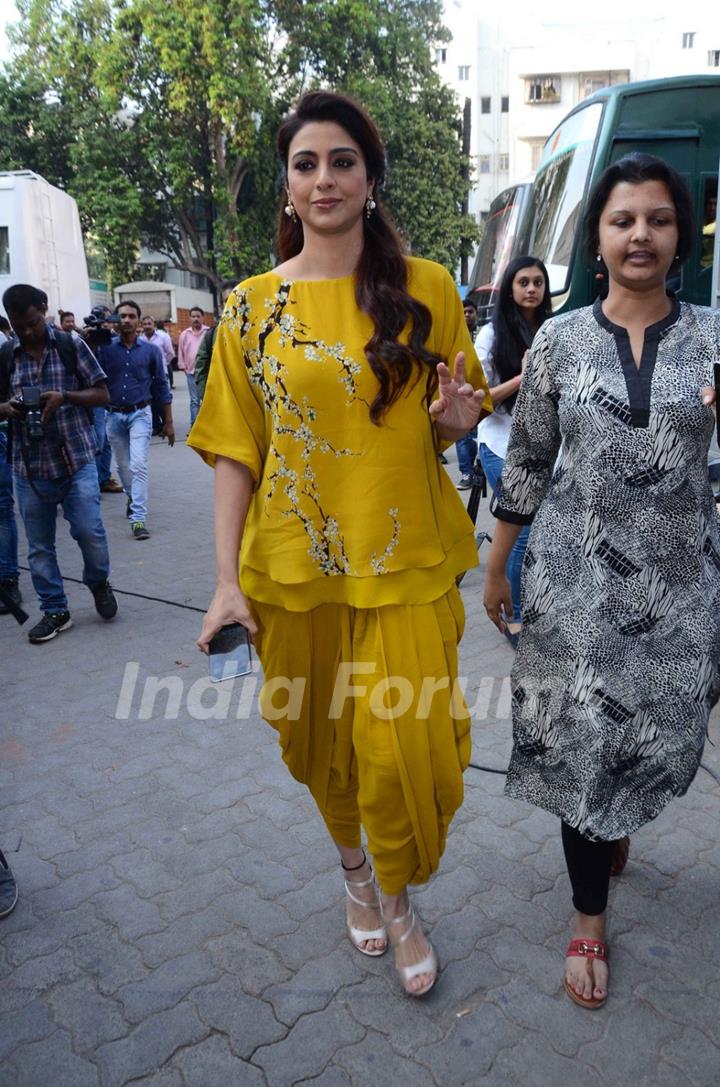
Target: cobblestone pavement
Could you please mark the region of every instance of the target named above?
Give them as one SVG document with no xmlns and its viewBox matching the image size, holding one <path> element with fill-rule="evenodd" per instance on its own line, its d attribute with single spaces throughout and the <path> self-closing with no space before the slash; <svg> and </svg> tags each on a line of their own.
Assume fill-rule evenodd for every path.
<svg viewBox="0 0 720 1087">
<path fill-rule="evenodd" d="M 572 1005 L 560 990 L 563 949 L 568 936 L 569 898 L 556 819 L 502 796 L 502 777 L 470 769 L 464 807 L 453 825 L 440 874 L 414 897 L 444 966 L 437 988 L 424 1002 L 402 997 L 389 956 L 371 961 L 352 951 L 345 934 L 341 878 L 336 856 L 304 791 L 284 772 L 271 729 L 247 711 L 250 684 L 232 689 L 230 709 L 212 703 L 223 696 L 203 683 L 204 663 L 193 647 L 200 615 L 144 596 L 203 608 L 212 580 L 211 474 L 189 449 L 156 443 L 151 452 L 150 541 L 130 539 L 121 495 L 102 498 L 111 541 L 114 583 L 123 593 L 116 622 L 101 622 L 83 585 L 69 586 L 75 628 L 44 646 L 32 646 L 9 616 L 0 620 L 3 697 L 0 742 L 0 839 L 19 881 L 20 899 L 15 912 L 0 922 L 0 1086 L 5 1087 L 117 1087 L 133 1083 L 158 1087 L 439 1085 L 635 1087 L 715 1087 L 720 1081 L 720 819 L 720 786 L 702 770 L 689 792 L 634 837 L 630 864 L 611 897 L 611 994 L 605 1009 L 590 1014 Z M 480 614 L 481 568 L 462 584 L 469 618 L 461 658 L 474 716 L 475 761 L 502 769 L 509 753 L 507 674 L 513 653 Z M 79 577 L 79 553 L 59 521 L 60 552 L 66 574 Z M 182 693 L 158 694 L 154 711 L 147 677 L 171 677 Z M 175 395 L 180 434 L 188 408 L 182 387 Z M 717 751 L 708 745 L 706 765 L 720 773 Z M 23 573 L 21 587 L 35 614 L 29 578 Z"/>
</svg>

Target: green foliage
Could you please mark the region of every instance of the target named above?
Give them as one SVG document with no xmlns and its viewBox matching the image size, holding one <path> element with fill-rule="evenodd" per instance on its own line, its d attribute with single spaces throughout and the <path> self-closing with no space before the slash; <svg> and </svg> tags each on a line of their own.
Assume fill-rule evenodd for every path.
<svg viewBox="0 0 720 1087">
<path fill-rule="evenodd" d="M 373 114 L 387 142 L 390 175 L 383 196 L 413 252 L 454 267 L 477 230 L 461 210 L 465 190 L 457 104 L 432 67 L 429 45 L 446 40 L 439 0 L 171 0 L 19 0 L 20 23 L 12 59 L 0 79 L 0 161 L 5 168 L 33 168 L 77 197 L 83 225 L 104 257 L 113 282 L 130 278 L 141 243 L 170 254 L 178 265 L 213 281 L 260 272 L 272 263 L 272 240 L 278 212 L 280 172 L 273 143 L 279 120 L 299 94 L 313 86 L 331 86 L 356 96 Z"/>
</svg>

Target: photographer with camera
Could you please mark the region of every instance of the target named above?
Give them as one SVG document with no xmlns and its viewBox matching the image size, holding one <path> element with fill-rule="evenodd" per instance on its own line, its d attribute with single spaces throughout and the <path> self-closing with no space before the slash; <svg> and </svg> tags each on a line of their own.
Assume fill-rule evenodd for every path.
<svg viewBox="0 0 720 1087">
<path fill-rule="evenodd" d="M 91 409 L 109 403 L 106 377 L 87 345 L 46 324 L 47 295 L 34 286 L 19 284 L 5 290 L 2 301 L 16 336 L 0 353 L 0 419 L 11 420 L 10 444 L 15 494 L 27 537 L 30 573 L 44 616 L 27 635 L 32 643 L 46 642 L 72 625 L 55 546 L 57 507 L 61 505 L 72 536 L 80 547 L 84 559 L 83 581 L 91 589 L 98 614 L 108 621 L 117 613 L 117 602 L 110 586 L 108 543 L 100 512 L 100 496 L 95 460 L 96 444 Z"/>
<path fill-rule="evenodd" d="M 101 493 L 123 493 L 124 489 L 121 484 L 111 473 L 112 453 L 106 430 L 106 411 L 104 406 L 95 408 L 93 412 L 97 446 L 96 463 Z M 112 337 L 113 319 L 110 308 L 100 304 L 93 307 L 90 314 L 84 318 L 84 326 L 82 330 L 82 336 L 96 355 L 98 345 L 104 342 L 109 343 Z M 81 338 L 81 334 L 77 330 L 73 314 L 68 311 L 61 311 L 61 330 L 69 333 L 75 338 Z"/>
</svg>

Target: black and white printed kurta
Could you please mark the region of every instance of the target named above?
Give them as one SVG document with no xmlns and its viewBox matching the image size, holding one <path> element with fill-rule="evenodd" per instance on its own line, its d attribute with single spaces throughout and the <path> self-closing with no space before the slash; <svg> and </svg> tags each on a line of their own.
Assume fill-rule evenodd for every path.
<svg viewBox="0 0 720 1087">
<path fill-rule="evenodd" d="M 516 405 L 496 516 L 507 521 L 532 524 L 523 573 L 523 633 L 512 674 L 514 747 L 505 791 L 556 814 L 588 837 L 609 841 L 630 833 L 657 815 L 670 798 L 686 792 L 699 766 L 710 712 L 720 693 L 720 530 L 708 479 L 707 451 L 714 423 L 713 410 L 702 403 L 701 388 L 713 384 L 713 361 L 720 361 L 720 312 L 674 301 L 671 315 L 647 329 L 640 368 L 634 364 L 626 331 L 605 319 L 600 304 L 553 319 L 542 328 L 534 341 Z"/>
</svg>

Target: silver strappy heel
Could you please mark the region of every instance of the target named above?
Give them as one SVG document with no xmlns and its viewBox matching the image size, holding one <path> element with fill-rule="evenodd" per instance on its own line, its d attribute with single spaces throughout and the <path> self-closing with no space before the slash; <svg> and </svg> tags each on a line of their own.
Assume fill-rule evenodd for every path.
<svg viewBox="0 0 720 1087">
<path fill-rule="evenodd" d="M 369 931 L 352 926 L 349 921 L 346 921 L 349 937 L 354 947 L 361 953 L 369 957 L 378 957 L 386 953 L 389 942 L 385 926 Z M 374 877 L 371 870 L 370 878 L 362 881 L 350 881 L 345 879 L 345 888 L 348 898 L 357 905 L 366 908 L 381 909 L 379 898 L 376 903 L 364 902 L 355 895 L 351 888 L 362 888 L 374 885 Z M 371 950 L 359 945 L 369 940 L 384 940 L 386 945 L 384 948 Z M 347 872 L 359 870 L 366 862 L 370 868 L 365 856 L 363 862 L 354 868 L 348 868 L 341 862 L 343 870 Z"/>
<path fill-rule="evenodd" d="M 439 971 L 439 965 L 436 952 L 430 944 L 430 953 L 420 962 L 407 966 L 395 965 L 402 981 L 406 994 L 413 997 L 419 997 L 428 993 L 436 983 Z M 418 920 L 411 903 L 407 911 L 398 918 L 386 918 L 383 912 L 383 918 L 387 926 L 404 922 L 410 919 L 409 927 L 399 937 L 393 947 L 397 947 L 408 939 L 415 927 Z M 432 980 L 424 987 L 415 991 L 407 989 L 407 984 L 414 978 L 425 973 L 433 974 Z"/>
</svg>

